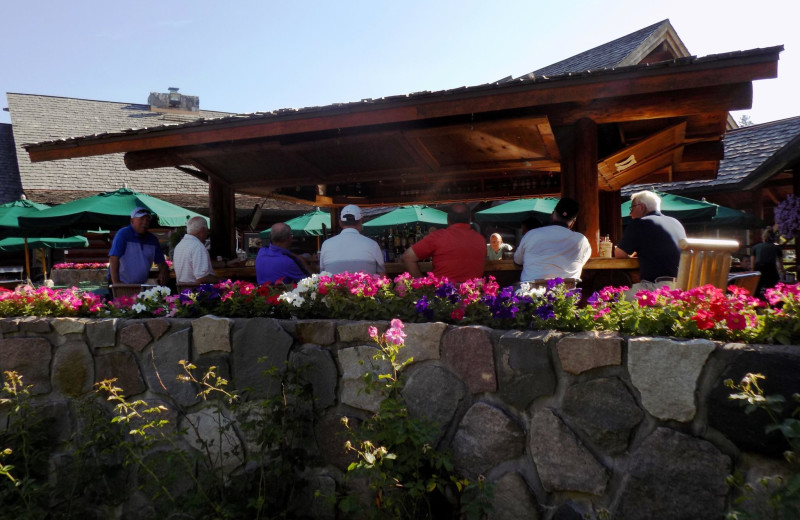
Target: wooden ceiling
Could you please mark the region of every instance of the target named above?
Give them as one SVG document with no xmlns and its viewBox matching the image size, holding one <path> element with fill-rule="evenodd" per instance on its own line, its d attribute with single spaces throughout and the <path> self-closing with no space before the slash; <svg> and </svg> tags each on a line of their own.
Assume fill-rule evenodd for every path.
<svg viewBox="0 0 800 520">
<path fill-rule="evenodd" d="M 130 170 L 173 165 L 203 178 L 215 178 L 240 193 L 320 204 L 390 204 L 460 200 L 485 200 L 560 193 L 563 160 L 559 136 L 582 117 L 594 120 L 598 129 L 598 186 L 601 191 L 616 191 L 628 184 L 714 177 L 723 152 L 722 143 L 729 111 L 752 107 L 752 80 L 776 77 L 779 46 L 698 59 L 694 58 L 556 78 L 535 79 L 311 109 L 219 119 L 190 124 L 26 145 L 33 161 L 122 152 Z"/>
</svg>

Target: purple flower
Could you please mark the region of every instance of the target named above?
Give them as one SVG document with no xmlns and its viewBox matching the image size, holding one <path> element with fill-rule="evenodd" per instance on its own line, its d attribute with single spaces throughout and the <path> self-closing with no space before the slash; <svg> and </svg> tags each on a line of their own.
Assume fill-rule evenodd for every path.
<svg viewBox="0 0 800 520">
<path fill-rule="evenodd" d="M 433 309 L 428 308 L 430 303 L 427 296 L 422 296 L 415 304 L 415 310 L 419 313 L 423 315 L 427 320 L 433 319 L 434 314 Z"/>
<path fill-rule="evenodd" d="M 535 309 L 535 313 L 540 319 L 545 320 L 551 319 L 555 318 L 555 314 L 552 305 L 542 305 Z"/>
</svg>

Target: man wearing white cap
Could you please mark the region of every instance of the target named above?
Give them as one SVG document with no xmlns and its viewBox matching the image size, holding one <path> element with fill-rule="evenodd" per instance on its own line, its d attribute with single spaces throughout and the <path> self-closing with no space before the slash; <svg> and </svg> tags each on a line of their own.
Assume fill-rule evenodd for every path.
<svg viewBox="0 0 800 520">
<path fill-rule="evenodd" d="M 335 274 L 346 272 L 364 272 L 370 274 L 385 274 L 385 268 L 383 254 L 377 242 L 361 234 L 362 224 L 362 214 L 360 208 L 355 205 L 347 205 L 341 211 L 340 222 L 342 229 L 339 235 L 329 238 L 322 243 L 320 254 L 320 271 L 325 271 Z"/>
<path fill-rule="evenodd" d="M 151 213 L 147 208 L 137 207 L 130 213 L 130 225 L 119 230 L 114 237 L 109 254 L 109 272 L 111 284 L 141 284 L 147 281 L 150 269 L 153 262 L 159 266 L 158 283 L 165 286 L 169 278 L 169 271 L 157 237 L 148 231 Z"/>
</svg>

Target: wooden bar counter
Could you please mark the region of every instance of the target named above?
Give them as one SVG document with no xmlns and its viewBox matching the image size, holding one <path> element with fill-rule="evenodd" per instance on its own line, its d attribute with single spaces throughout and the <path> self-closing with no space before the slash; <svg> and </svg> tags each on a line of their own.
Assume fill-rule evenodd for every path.
<svg viewBox="0 0 800 520">
<path fill-rule="evenodd" d="M 593 291 L 609 285 L 630 285 L 639 281 L 639 269 L 638 258 L 627 258 L 623 259 L 611 258 L 591 257 L 583 268 L 581 287 L 586 291 Z M 521 266 L 515 264 L 510 258 L 496 261 L 486 261 L 484 274 L 494 276 L 502 287 L 519 281 Z M 226 262 L 212 262 L 217 276 L 221 279 L 256 281 L 254 259 L 250 259 L 242 266 L 228 266 Z M 386 264 L 387 276 L 393 277 L 406 271 L 404 264 L 396 262 Z M 432 268 L 432 262 L 421 262 L 420 267 L 423 272 L 430 272 Z"/>
</svg>

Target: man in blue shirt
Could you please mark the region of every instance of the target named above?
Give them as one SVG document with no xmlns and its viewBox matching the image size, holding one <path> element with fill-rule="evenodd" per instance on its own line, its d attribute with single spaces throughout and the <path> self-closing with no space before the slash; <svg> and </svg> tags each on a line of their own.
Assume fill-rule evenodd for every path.
<svg viewBox="0 0 800 520">
<path fill-rule="evenodd" d="M 166 285 L 169 278 L 169 271 L 157 237 L 148 231 L 151 217 L 150 211 L 146 208 L 138 207 L 131 212 L 130 225 L 119 230 L 115 236 L 109 254 L 109 276 L 112 284 L 142 284 L 147 281 L 152 263 L 158 265 L 159 271 L 157 280 L 160 285 Z"/>
<path fill-rule="evenodd" d="M 284 223 L 276 223 L 270 229 L 270 245 L 260 248 L 255 263 L 256 276 L 258 284 L 283 282 L 288 284 L 295 283 L 311 275 L 302 260 L 289 251 L 292 240 L 292 229 Z"/>
</svg>

